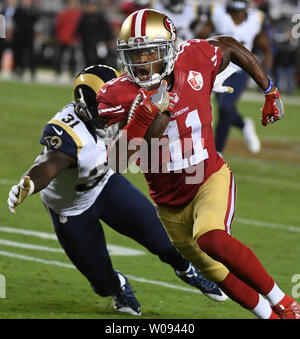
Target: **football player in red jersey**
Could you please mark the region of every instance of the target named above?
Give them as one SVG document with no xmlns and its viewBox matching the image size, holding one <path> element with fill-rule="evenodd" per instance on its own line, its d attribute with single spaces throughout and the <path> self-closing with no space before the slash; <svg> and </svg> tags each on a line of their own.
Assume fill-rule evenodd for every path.
<svg viewBox="0 0 300 339">
<path fill-rule="evenodd" d="M 176 30 L 171 20 L 160 12 L 146 9 L 133 13 L 123 22 L 118 42 L 118 51 L 123 68 L 124 76 L 104 86 L 97 96 L 99 116 L 109 120 L 108 124 L 123 123 L 124 127 L 110 146 L 110 153 L 117 170 L 122 170 L 123 155 L 126 165 L 129 158 L 138 150 L 142 151 L 146 149 L 150 152 L 144 159 L 140 155 L 140 160 L 151 160 L 148 167 L 143 166 L 151 197 L 157 205 L 160 217 L 172 241 L 181 253 L 200 269 L 207 278 L 217 282 L 226 294 L 245 308 L 250 310 L 260 318 L 300 318 L 300 307 L 297 302 L 282 291 L 266 271 L 252 250 L 231 236 L 230 228 L 234 216 L 236 193 L 234 178 L 231 171 L 223 159 L 217 154 L 212 130 L 212 114 L 210 98 L 217 74 L 223 71 L 231 61 L 246 71 L 257 83 L 265 94 L 265 102 L 262 112 L 261 122 L 265 126 L 280 119 L 284 114 L 279 92 L 252 54 L 234 39 L 226 36 L 212 38 L 207 40 L 190 40 L 183 44 L 176 50 Z M 141 138 L 149 139 L 155 135 L 153 127 L 159 118 L 169 115 L 163 132 L 159 140 L 159 152 L 153 150 L 153 139 L 147 149 Z M 159 162 L 153 166 L 153 159 L 158 155 Z M 123 152 L 122 147 L 124 141 L 128 152 Z M 138 146 L 132 151 L 132 142 Z M 164 153 L 166 146 L 169 151 L 168 156 Z"/>
</svg>

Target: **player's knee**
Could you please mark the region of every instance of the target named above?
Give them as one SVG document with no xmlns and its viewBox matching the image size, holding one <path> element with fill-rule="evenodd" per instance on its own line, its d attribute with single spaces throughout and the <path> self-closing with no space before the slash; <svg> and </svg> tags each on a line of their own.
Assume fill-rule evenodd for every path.
<svg viewBox="0 0 300 339">
<path fill-rule="evenodd" d="M 203 251 L 208 255 L 213 258 L 217 260 L 221 257 L 223 257 L 230 253 L 230 245 L 228 241 L 226 241 L 228 237 L 230 237 L 225 231 L 221 230 L 213 230 L 207 232 L 200 236 L 197 240 L 198 245 L 202 251 Z"/>
<path fill-rule="evenodd" d="M 211 266 L 201 268 L 201 273 L 209 280 L 218 283 L 224 280 L 228 274 L 229 272 L 227 268 L 221 264 L 219 263 L 216 264 Z"/>
</svg>

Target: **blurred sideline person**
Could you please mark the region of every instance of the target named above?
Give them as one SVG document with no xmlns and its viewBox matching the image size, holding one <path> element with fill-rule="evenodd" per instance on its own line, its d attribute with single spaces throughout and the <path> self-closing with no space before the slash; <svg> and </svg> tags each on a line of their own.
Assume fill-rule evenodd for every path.
<svg viewBox="0 0 300 339">
<path fill-rule="evenodd" d="M 136 11 L 139 10 L 152 7 L 152 1 L 150 0 L 122 0 L 120 6 L 122 14 L 124 14 L 126 17 Z"/>
<path fill-rule="evenodd" d="M 31 75 L 32 80 L 34 80 L 36 73 L 36 58 L 34 49 L 35 35 L 35 30 L 36 24 L 40 17 L 39 12 L 37 8 L 34 4 L 33 0 L 21 0 L 20 4 L 16 9 L 13 18 L 13 41 L 14 63 L 14 72 L 17 76 L 21 77 L 27 67 L 29 67 Z"/>
<path fill-rule="evenodd" d="M 69 54 L 68 69 L 73 79 L 75 75 L 77 62 L 76 61 L 76 53 L 77 47 L 79 43 L 79 38 L 76 33 L 79 20 L 82 14 L 82 10 L 80 8 L 78 0 L 68 0 L 66 8 L 61 11 L 57 16 L 55 20 L 55 30 L 58 43 L 58 48 L 55 67 L 57 75 L 61 75 L 63 65 L 62 64 L 66 52 Z"/>
<path fill-rule="evenodd" d="M 251 52 L 255 43 L 261 49 L 263 56 L 262 62 L 267 73 L 271 70 L 273 60 L 271 48 L 265 30 L 264 14 L 260 10 L 249 8 L 250 0 L 228 0 L 226 6 L 220 4 L 216 4 L 212 6 L 210 18 L 198 36 L 201 38 L 206 38 L 213 32 L 218 35 L 226 35 L 234 38 L 245 46 Z M 255 124 L 251 118 L 243 118 L 240 113 L 237 106 L 238 101 L 241 95 L 246 88 L 248 77 L 247 73 L 237 67 L 237 72 L 230 77 L 225 83 L 228 86 L 234 88 L 234 92 L 230 94 L 226 93 L 217 95 L 218 111 L 218 120 L 215 127 L 215 136 L 216 148 L 219 153 L 223 153 L 229 134 L 231 126 L 237 127 L 243 134 L 244 139 L 249 150 L 253 153 L 258 153 L 261 149 L 261 143 L 255 131 Z"/>
<path fill-rule="evenodd" d="M 104 166 L 106 160 L 105 133 L 98 117 L 96 95 L 104 84 L 119 75 L 114 69 L 100 65 L 87 68 L 77 76 L 74 85 L 74 93 L 75 101 L 66 106 L 47 123 L 40 141 L 45 146 L 43 154 L 37 158 L 36 163 L 23 175 L 21 182 L 10 190 L 8 202 L 11 213 L 29 195 L 40 192 L 41 198 L 51 217 L 58 239 L 69 258 L 81 273 L 88 279 L 96 293 L 103 297 L 113 296 L 114 307 L 117 311 L 140 315 L 142 310 L 125 276 L 114 269 L 107 248 L 103 230 L 100 219 L 116 231 L 135 240 L 161 259 L 160 260 L 171 265 L 178 277 L 188 284 L 199 289 L 213 300 L 222 301 L 227 299 L 217 285 L 205 279 L 196 268 L 184 259 L 172 245 L 157 215 L 155 208 L 146 197 L 121 175 Z"/>
<path fill-rule="evenodd" d="M 82 50 L 84 58 L 85 67 L 97 64 L 106 64 L 114 67 L 116 63 L 115 52 L 115 41 L 113 30 L 102 9 L 99 0 L 84 0 L 83 5 L 83 13 L 78 23 L 77 34 L 82 38 Z"/>
<path fill-rule="evenodd" d="M 279 27 L 276 31 L 274 35 L 274 43 L 276 50 L 275 64 L 276 84 L 281 92 L 283 92 L 289 95 L 292 95 L 295 89 L 296 71 L 297 60 L 299 55 L 299 44 L 298 39 L 293 38 L 290 28 L 283 28 L 283 29 Z"/>
<path fill-rule="evenodd" d="M 164 13 L 170 18 L 171 18 L 176 28 L 177 32 L 177 42 L 178 46 L 182 42 L 195 38 L 195 34 L 194 29 L 198 20 L 199 20 L 197 11 L 198 7 L 194 5 L 190 5 L 186 0 L 163 0 L 161 1 L 156 1 L 153 7 L 154 9 Z"/>
<path fill-rule="evenodd" d="M 16 0 L 6 0 L 1 9 L 1 3 L 0 6 L 0 13 L 5 16 L 6 35 L 5 39 L 0 39 L 0 73 L 1 71 L 1 66 L 4 68 L 9 68 L 5 71 L 10 71 L 13 65 L 13 57 L 12 48 L 13 48 L 12 44 L 13 38 L 12 40 L 13 34 L 13 23 L 12 19 L 14 15 L 16 8 L 17 5 Z M 5 60 L 2 60 L 3 56 L 7 58 L 9 58 L 9 65 L 5 65 Z M 5 55 L 6 52 L 6 57 Z"/>
<path fill-rule="evenodd" d="M 217 282 L 220 288 L 234 301 L 260 318 L 264 319 L 295 318 L 300 319 L 300 306 L 294 299 L 283 292 L 268 273 L 252 250 L 231 235 L 231 226 L 235 213 L 236 187 L 233 174 L 225 161 L 216 151 L 212 126 L 211 93 L 218 73 L 222 74 L 231 61 L 243 68 L 254 79 L 265 95 L 265 101 L 262 111 L 261 124 L 266 126 L 282 118 L 284 112 L 278 89 L 274 86 L 253 54 L 232 37 L 224 36 L 214 37 L 207 40 L 190 40 L 180 46 L 180 51 L 176 50 L 176 28 L 169 17 L 162 13 L 150 9 L 136 12 L 129 16 L 122 24 L 118 41 L 118 51 L 122 64 L 124 75 L 114 82 L 104 85 L 97 96 L 99 116 L 106 120 L 106 124 L 112 127 L 118 122 L 124 122 L 125 126 L 111 143 L 108 153 L 108 162 L 116 171 L 123 171 L 137 151 L 141 164 L 147 163 L 143 170 L 149 189 L 150 196 L 157 205 L 159 216 L 175 247 L 209 279 Z"/>
</svg>

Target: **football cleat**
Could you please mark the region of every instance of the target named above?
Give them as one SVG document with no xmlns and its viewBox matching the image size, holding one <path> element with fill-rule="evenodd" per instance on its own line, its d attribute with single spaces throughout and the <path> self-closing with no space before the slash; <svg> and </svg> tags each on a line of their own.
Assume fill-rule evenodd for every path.
<svg viewBox="0 0 300 339">
<path fill-rule="evenodd" d="M 244 120 L 244 124 L 243 133 L 244 139 L 248 148 L 250 152 L 255 153 L 259 153 L 261 149 L 261 143 L 257 135 L 255 130 L 255 126 L 254 121 L 250 118 L 245 118 Z"/>
<path fill-rule="evenodd" d="M 280 319 L 300 319 L 300 306 L 293 298 L 286 295 L 279 303 L 274 306 L 272 306 L 273 311 L 278 315 Z"/>
<path fill-rule="evenodd" d="M 134 293 L 129 283 L 127 278 L 121 273 L 117 271 L 116 272 L 118 275 L 120 282 L 120 290 L 112 296 L 113 300 L 113 306 L 116 311 L 140 316 L 141 314 L 141 307 L 139 303 L 135 297 Z"/>
<path fill-rule="evenodd" d="M 218 286 L 217 284 L 208 280 L 203 276 L 200 273 L 198 269 L 191 264 L 190 264 L 187 270 L 185 271 L 181 271 L 175 270 L 176 275 L 182 280 L 186 283 L 198 289 L 205 295 L 211 299 L 215 301 L 222 302 L 228 299 L 228 298 Z"/>
</svg>

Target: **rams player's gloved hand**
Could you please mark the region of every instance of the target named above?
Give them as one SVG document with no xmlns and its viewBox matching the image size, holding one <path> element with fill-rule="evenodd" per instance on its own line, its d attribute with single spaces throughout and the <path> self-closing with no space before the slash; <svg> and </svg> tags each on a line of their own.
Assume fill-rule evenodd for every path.
<svg viewBox="0 0 300 339">
<path fill-rule="evenodd" d="M 19 184 L 12 187 L 9 193 L 9 197 L 7 201 L 11 213 L 15 214 L 15 207 L 21 204 L 27 196 L 31 195 L 34 191 L 34 184 L 32 180 L 31 180 L 29 176 L 25 176 L 20 182 Z"/>
<path fill-rule="evenodd" d="M 284 109 L 280 96 L 279 90 L 276 87 L 273 92 L 266 94 L 265 95 L 265 102 L 264 106 L 262 110 L 262 115 L 261 122 L 263 126 L 266 126 L 279 120 L 284 117 Z"/>
<path fill-rule="evenodd" d="M 233 87 L 225 86 L 222 84 L 233 74 L 238 70 L 237 66 L 230 64 L 225 68 L 226 69 L 217 75 L 214 83 L 213 92 L 218 93 L 233 93 L 234 91 Z"/>
</svg>

